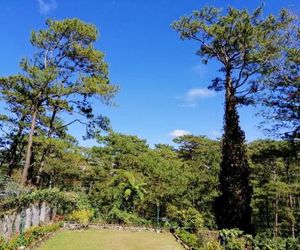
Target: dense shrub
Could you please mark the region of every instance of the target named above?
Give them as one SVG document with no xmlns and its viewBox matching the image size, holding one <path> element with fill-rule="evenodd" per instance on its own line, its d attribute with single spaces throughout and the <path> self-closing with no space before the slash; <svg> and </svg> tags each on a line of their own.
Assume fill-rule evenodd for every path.
<svg viewBox="0 0 300 250">
<path fill-rule="evenodd" d="M 222 229 L 220 232 L 220 237 L 222 240 L 224 245 L 227 250 L 241 250 L 245 248 L 246 243 L 246 239 L 243 235 L 243 233 L 241 230 L 237 229 Z"/>
<path fill-rule="evenodd" d="M 72 211 L 68 217 L 69 220 L 74 221 L 78 223 L 84 224 L 88 224 L 91 220 L 94 214 L 95 213 L 91 210 L 87 210 L 88 209 L 84 210 L 76 210 Z"/>
<path fill-rule="evenodd" d="M 63 225 L 60 223 L 56 223 L 54 224 L 43 226 L 33 227 L 28 230 L 23 234 L 16 235 L 8 241 L 7 242 L 4 238 L 0 237 L 0 250 L 14 250 L 21 246 L 29 247 L 31 245 L 49 233 L 51 233 L 56 231 Z"/>
<path fill-rule="evenodd" d="M 63 192 L 55 188 L 53 189 L 48 189 L 38 190 L 28 193 L 12 199 L 7 199 L 0 203 L 0 211 L 4 212 L 13 209 L 20 209 L 23 207 L 28 207 L 30 204 L 46 202 L 52 206 L 58 207 L 58 213 L 62 214 L 66 214 L 68 213 L 77 207 L 78 194 L 73 193 L 69 193 Z"/>
<path fill-rule="evenodd" d="M 185 244 L 194 249 L 200 249 L 201 244 L 202 246 L 202 241 L 196 234 L 188 232 L 188 231 L 182 229 L 178 229 L 177 228 L 176 233 Z"/>
<path fill-rule="evenodd" d="M 300 250 L 300 238 L 293 239 L 293 238 L 267 237 L 266 238 L 264 234 L 260 234 L 255 237 L 254 242 L 255 250 Z"/>
<path fill-rule="evenodd" d="M 151 224 L 152 223 L 144 219 L 133 213 L 123 211 L 116 208 L 113 208 L 106 217 L 106 222 L 110 223 L 114 223 L 130 225 L 144 225 L 146 226 Z"/>
<path fill-rule="evenodd" d="M 9 177 L 5 175 L 1 175 L 1 171 L 0 173 L 0 199 L 6 199 L 10 197 L 15 197 L 25 193 L 29 191 L 29 188 L 22 185 L 14 181 Z"/>
<path fill-rule="evenodd" d="M 217 240 L 211 240 L 207 242 L 199 249 L 202 250 L 223 250 L 223 248 Z"/>
<path fill-rule="evenodd" d="M 191 208 L 179 210 L 176 206 L 170 205 L 169 205 L 167 209 L 167 213 L 170 220 L 178 227 L 187 231 L 195 233 L 199 231 L 199 230 L 203 228 L 204 220 L 202 214 L 194 208 Z"/>
</svg>

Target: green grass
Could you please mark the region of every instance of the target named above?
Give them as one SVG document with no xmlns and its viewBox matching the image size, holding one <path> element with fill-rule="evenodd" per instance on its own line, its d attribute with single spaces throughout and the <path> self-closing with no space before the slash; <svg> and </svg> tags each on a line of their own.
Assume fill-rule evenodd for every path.
<svg viewBox="0 0 300 250">
<path fill-rule="evenodd" d="M 72 231 L 60 231 L 40 246 L 39 250 L 110 250 L 183 250 L 182 246 L 178 243 L 170 233 L 161 233 L 157 234 L 149 231 L 133 232 L 128 231 L 103 229 L 103 230 Z"/>
</svg>

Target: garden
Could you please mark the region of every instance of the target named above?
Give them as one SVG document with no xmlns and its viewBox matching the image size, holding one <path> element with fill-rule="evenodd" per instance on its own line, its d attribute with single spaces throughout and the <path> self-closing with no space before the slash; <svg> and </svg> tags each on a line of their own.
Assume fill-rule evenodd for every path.
<svg viewBox="0 0 300 250">
<path fill-rule="evenodd" d="M 300 88 L 300 32 L 299 17 L 287 8 L 276 9 L 279 13 L 264 13 L 265 7 L 261 5 L 255 8 L 221 8 L 205 6 L 179 18 L 177 13 L 167 28 L 173 32 L 176 48 L 186 47 L 193 57 L 189 41 L 198 58 L 214 72 L 207 89 L 191 89 L 187 94 L 174 98 L 184 103 L 176 106 L 187 110 L 167 123 L 174 110 L 167 111 L 162 107 L 167 106 L 165 99 L 161 108 L 148 107 L 156 103 L 149 99 L 138 120 L 131 121 L 128 128 L 116 130 L 108 117 L 112 116 L 121 126 L 133 112 L 127 112 L 121 121 L 110 108 L 117 106 L 114 100 L 125 100 L 117 97 L 122 88 L 116 84 L 109 72 L 111 58 L 99 49 L 99 31 L 97 26 L 77 18 L 47 18 L 42 28 L 36 28 L 30 33 L 28 56 L 20 59 L 18 73 L 0 72 L 0 231 L 0 250 L 44 249 L 163 250 L 189 249 L 194 250 L 300 250 Z M 175 129 L 168 135 L 173 139 L 168 142 L 161 136 L 155 141 L 153 131 L 158 131 L 169 123 L 194 125 L 192 111 L 200 102 L 218 105 L 222 102 L 223 127 L 220 136 L 198 135 L 208 119 L 216 119 L 207 113 L 198 120 L 196 133 Z M 264 121 L 258 125 L 265 134 L 246 141 L 244 129 L 257 115 Z M 56 1 L 38 0 L 47 13 Z M 156 118 L 164 112 L 160 123 L 155 118 L 142 122 L 154 109 Z M 148 141 L 131 131 L 134 131 L 148 131 Z M 139 94 L 125 97 L 129 107 Z M 249 118 L 249 106 L 258 111 Z M 163 91 L 164 87 L 156 85 L 155 93 Z M 136 87 L 134 91 L 148 92 Z M 209 102 L 208 97 L 220 99 Z M 164 89 L 176 89 L 173 85 Z"/>
</svg>

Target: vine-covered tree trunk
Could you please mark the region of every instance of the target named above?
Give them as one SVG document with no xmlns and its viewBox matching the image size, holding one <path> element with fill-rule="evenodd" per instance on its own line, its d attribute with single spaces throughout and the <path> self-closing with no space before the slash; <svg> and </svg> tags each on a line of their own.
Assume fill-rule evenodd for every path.
<svg viewBox="0 0 300 250">
<path fill-rule="evenodd" d="M 216 201 L 216 211 L 218 224 L 220 228 L 238 228 L 246 232 L 251 232 L 251 209 L 250 205 L 252 189 L 249 183 L 249 179 L 250 171 L 246 154 L 245 139 L 244 133 L 239 126 L 239 118 L 236 105 L 237 105 L 231 77 L 229 69 L 226 76 L 225 114 L 224 119 L 224 132 L 222 144 L 222 153 L 221 168 L 219 177 L 221 194 Z"/>
</svg>

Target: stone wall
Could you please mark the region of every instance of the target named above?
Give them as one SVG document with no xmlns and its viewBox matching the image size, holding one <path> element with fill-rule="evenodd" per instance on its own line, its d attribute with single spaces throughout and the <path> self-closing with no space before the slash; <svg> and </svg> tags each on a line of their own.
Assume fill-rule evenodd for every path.
<svg viewBox="0 0 300 250">
<path fill-rule="evenodd" d="M 84 228 L 97 229 L 109 229 L 120 230 L 136 232 L 139 231 L 147 231 L 159 233 L 164 231 L 161 229 L 157 229 L 153 227 L 137 226 L 133 226 L 117 224 L 105 224 L 95 223 L 81 224 L 74 222 L 70 222 L 70 221 L 64 223 L 64 228 L 68 229 L 73 230 Z"/>
<path fill-rule="evenodd" d="M 56 209 L 51 207 L 45 202 L 39 204 L 33 204 L 26 208 L 24 208 L 20 211 L 16 211 L 9 214 L 9 213 L 0 218 L 0 235 L 7 239 L 8 239 L 15 234 L 23 232 L 33 226 L 48 224 L 50 222 L 55 218 L 56 214 Z"/>
</svg>

